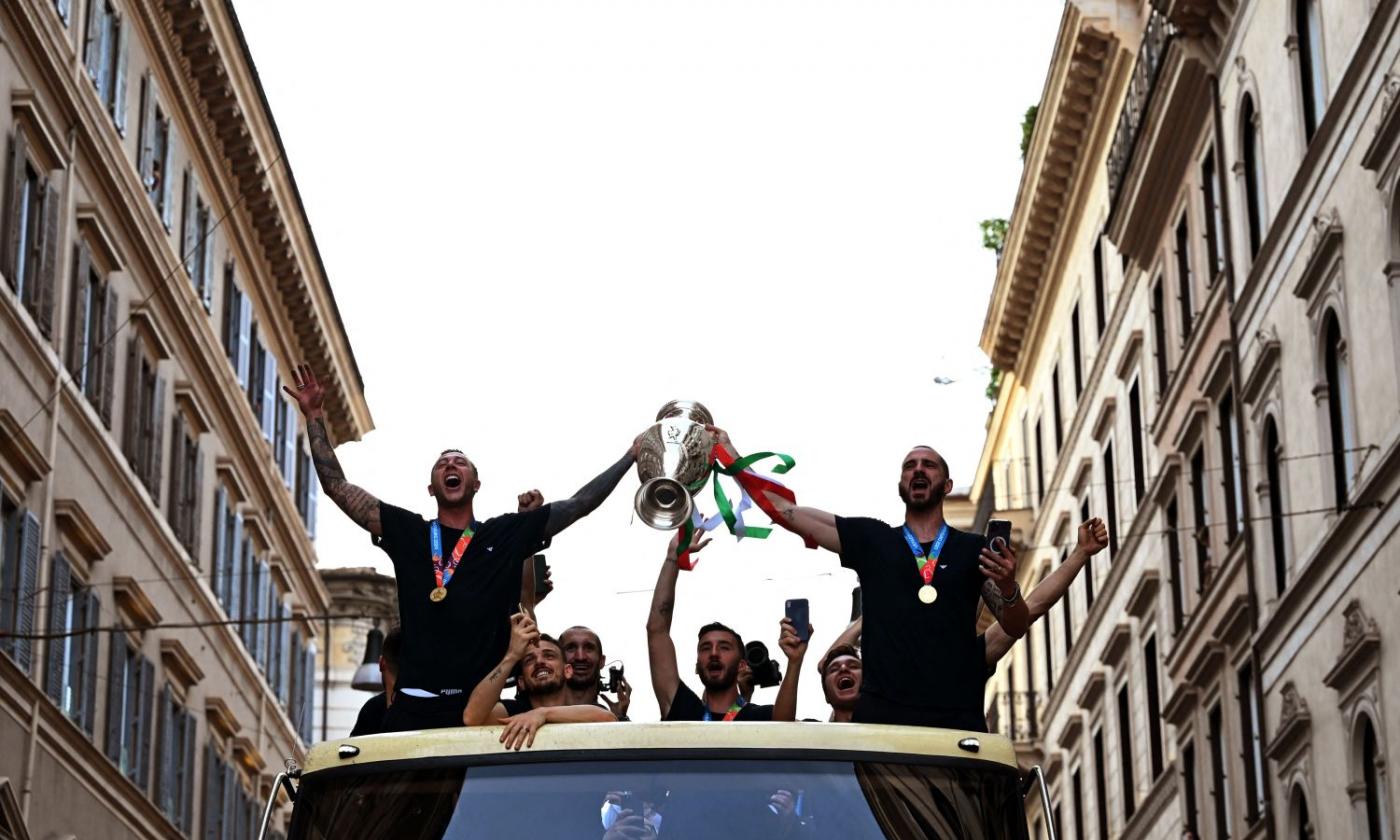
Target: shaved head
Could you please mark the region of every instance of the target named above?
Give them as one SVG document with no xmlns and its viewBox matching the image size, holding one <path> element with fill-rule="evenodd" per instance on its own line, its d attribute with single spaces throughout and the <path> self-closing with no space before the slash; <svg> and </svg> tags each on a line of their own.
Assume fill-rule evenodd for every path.
<svg viewBox="0 0 1400 840">
<path fill-rule="evenodd" d="M 934 457 L 940 464 L 946 478 L 950 473 L 946 460 L 937 450 L 930 446 L 926 445 L 915 445 L 906 456 L 906 462 L 916 451 L 927 451 L 932 453 Z"/>
</svg>

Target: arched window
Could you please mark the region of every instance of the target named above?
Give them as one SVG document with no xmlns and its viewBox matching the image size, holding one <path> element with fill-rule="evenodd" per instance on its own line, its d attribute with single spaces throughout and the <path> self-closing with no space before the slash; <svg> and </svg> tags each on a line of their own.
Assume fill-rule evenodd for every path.
<svg viewBox="0 0 1400 840">
<path fill-rule="evenodd" d="M 1262 240 L 1263 222 L 1261 193 L 1262 179 L 1260 172 L 1256 108 L 1252 96 L 1247 94 L 1241 104 L 1241 145 L 1247 217 L 1248 241 L 1251 257 L 1257 255 Z"/>
<path fill-rule="evenodd" d="M 1306 796 L 1301 786 L 1295 785 L 1293 789 L 1293 824 L 1295 831 L 1292 836 L 1298 840 L 1314 840 L 1315 830 L 1311 822 Z"/>
<path fill-rule="evenodd" d="M 1365 802 L 1368 837 L 1372 840 L 1382 840 L 1384 826 L 1382 797 L 1383 797 L 1376 763 L 1378 752 L 1375 730 L 1369 717 L 1362 717 L 1361 748 L 1362 776 L 1365 789 Z"/>
<path fill-rule="evenodd" d="M 1273 559 L 1277 593 L 1281 595 L 1287 585 L 1287 567 L 1283 505 L 1283 485 L 1281 477 L 1281 455 L 1277 426 L 1273 417 L 1269 416 L 1265 419 L 1264 434 L 1264 455 L 1268 493 L 1268 507 Z"/>
<path fill-rule="evenodd" d="M 1320 124 L 1325 107 L 1325 86 L 1323 77 L 1321 25 L 1317 5 L 1319 0 L 1295 0 L 1295 21 L 1305 133 L 1306 139 L 1310 142 Z"/>
<path fill-rule="evenodd" d="M 1334 501 L 1337 511 L 1346 508 L 1353 461 L 1353 440 L 1351 432 L 1352 407 L 1345 345 L 1335 311 L 1329 309 L 1324 316 L 1323 335 L 1324 369 L 1326 378 L 1331 457 L 1333 473 Z"/>
</svg>

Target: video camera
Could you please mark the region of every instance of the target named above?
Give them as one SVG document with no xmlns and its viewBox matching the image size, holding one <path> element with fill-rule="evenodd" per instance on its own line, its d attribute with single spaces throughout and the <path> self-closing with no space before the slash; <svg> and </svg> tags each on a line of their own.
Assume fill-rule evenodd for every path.
<svg viewBox="0 0 1400 840">
<path fill-rule="evenodd" d="M 778 685 L 782 678 L 780 667 L 770 656 L 767 647 L 762 642 L 750 641 L 745 646 L 745 657 L 753 676 L 755 687 L 769 687 Z"/>
<path fill-rule="evenodd" d="M 605 681 L 600 673 L 598 680 L 599 684 L 598 690 L 603 692 L 616 693 L 624 677 L 624 664 L 620 662 L 618 664 L 608 668 L 608 679 Z"/>
</svg>

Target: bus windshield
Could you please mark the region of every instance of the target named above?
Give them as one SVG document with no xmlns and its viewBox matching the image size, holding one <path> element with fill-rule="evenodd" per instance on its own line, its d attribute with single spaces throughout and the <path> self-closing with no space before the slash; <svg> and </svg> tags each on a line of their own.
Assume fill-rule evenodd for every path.
<svg viewBox="0 0 1400 840">
<path fill-rule="evenodd" d="M 1026 823 L 1016 775 L 1011 769 L 965 763 L 956 765 L 814 760 L 697 759 L 568 761 L 467 766 L 465 758 L 460 764 L 410 769 L 381 765 L 311 773 L 302 780 L 288 840 L 318 840 L 356 836 L 435 840 L 590 838 L 617 840 L 724 837 L 728 840 L 767 840 L 771 838 L 981 838 L 1026 840 Z"/>
</svg>

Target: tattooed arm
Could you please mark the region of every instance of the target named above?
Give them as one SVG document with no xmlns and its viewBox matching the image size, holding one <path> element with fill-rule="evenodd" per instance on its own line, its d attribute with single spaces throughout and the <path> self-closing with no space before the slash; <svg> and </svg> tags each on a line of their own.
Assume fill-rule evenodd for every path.
<svg viewBox="0 0 1400 840">
<path fill-rule="evenodd" d="M 635 442 L 633 448 L 617 462 L 578 490 L 572 497 L 551 503 L 545 530 L 545 537 L 553 537 L 578 520 L 595 510 L 612 491 L 635 461 Z"/>
<path fill-rule="evenodd" d="M 312 458 L 323 491 L 351 520 L 375 536 L 381 536 L 380 508 L 379 500 L 363 489 L 347 481 L 329 438 L 325 424 L 323 407 L 324 389 L 308 365 L 302 365 L 293 370 L 295 387 L 283 386 L 284 391 L 295 399 L 306 419 L 308 440 Z"/>
<path fill-rule="evenodd" d="M 1016 553 L 1009 544 L 1002 544 L 997 552 L 983 547 L 979 559 L 981 572 L 986 578 L 981 590 L 982 600 L 1004 632 L 1014 639 L 1025 635 L 1029 627 L 1030 617 L 1025 598 L 1019 596 L 1019 586 L 1016 580 Z M 1007 599 L 1014 597 L 1014 601 L 1008 604 Z"/>
<path fill-rule="evenodd" d="M 774 522 L 806 539 L 814 540 L 821 547 L 839 554 L 842 550 L 834 514 L 809 507 L 798 506 L 784 498 L 771 492 L 764 492 L 767 497 L 782 518 Z M 709 427 L 717 443 L 726 448 L 733 457 L 737 458 L 738 454 L 725 430 L 714 427 Z"/>
<path fill-rule="evenodd" d="M 506 717 L 506 710 L 500 699 L 506 681 L 515 666 L 524 656 L 530 645 L 538 642 L 539 632 L 534 621 L 523 613 L 517 613 L 511 617 L 511 639 L 506 653 L 501 662 L 479 682 L 472 692 L 463 715 L 463 723 L 467 726 L 490 725 Z"/>
</svg>

